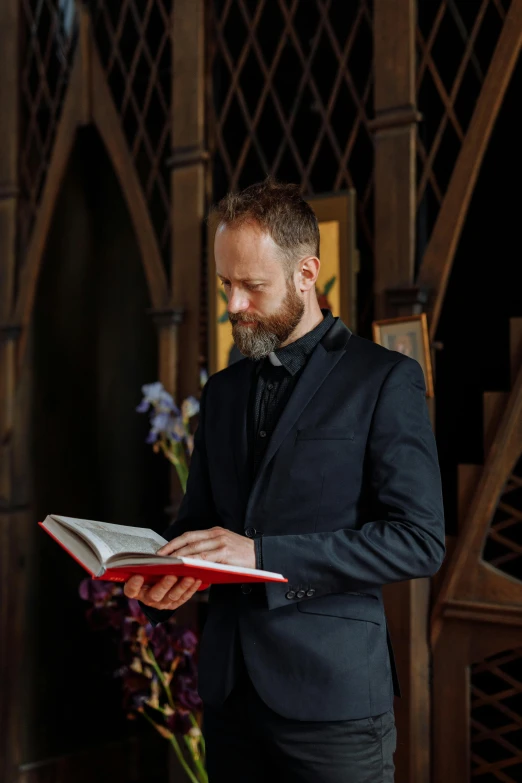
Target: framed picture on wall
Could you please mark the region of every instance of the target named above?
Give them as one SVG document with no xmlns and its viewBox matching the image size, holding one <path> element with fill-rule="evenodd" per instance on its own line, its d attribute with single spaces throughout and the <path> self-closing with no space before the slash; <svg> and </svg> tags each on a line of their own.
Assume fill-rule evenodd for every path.
<svg viewBox="0 0 522 783">
<path fill-rule="evenodd" d="M 318 218 L 320 234 L 320 253 L 321 267 L 317 285 L 317 293 L 320 306 L 332 310 L 334 316 L 340 316 L 354 331 L 356 327 L 358 255 L 356 240 L 355 191 L 351 190 L 339 195 L 323 196 L 308 200 Z M 209 371 L 212 374 L 243 358 L 233 343 L 231 326 L 228 317 L 226 296 L 216 276 L 214 256 L 214 239 L 217 228 L 217 218 L 211 215 L 208 223 L 207 240 L 208 245 Z"/>
<path fill-rule="evenodd" d="M 388 349 L 397 351 L 418 361 L 423 369 L 428 397 L 434 397 L 433 378 L 428 328 L 426 313 L 418 315 L 374 321 L 372 325 L 373 341 Z"/>
</svg>

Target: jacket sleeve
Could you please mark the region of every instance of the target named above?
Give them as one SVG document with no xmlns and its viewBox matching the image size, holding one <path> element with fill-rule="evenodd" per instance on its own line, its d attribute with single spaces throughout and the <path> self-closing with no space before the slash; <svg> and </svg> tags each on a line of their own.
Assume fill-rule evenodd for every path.
<svg viewBox="0 0 522 783">
<path fill-rule="evenodd" d="M 212 527 L 219 523 L 213 501 L 208 468 L 204 434 L 205 426 L 206 402 L 210 379 L 204 387 L 200 403 L 200 410 L 198 426 L 194 436 L 194 447 L 191 459 L 186 491 L 176 521 L 170 525 L 162 535 L 168 541 L 190 530 L 204 529 Z M 140 602 L 142 610 L 153 624 L 166 621 L 173 615 L 173 611 L 153 609 Z"/>
<path fill-rule="evenodd" d="M 375 519 L 364 524 L 358 529 L 342 529 L 332 532 L 297 535 L 266 536 L 261 538 L 261 556 L 264 569 L 281 573 L 288 578 L 288 584 L 273 583 L 266 586 L 269 609 L 289 604 L 285 596 L 288 590 L 315 589 L 315 597 L 332 593 L 362 590 L 412 578 L 431 576 L 439 569 L 445 553 L 444 516 L 440 475 L 436 445 L 427 409 L 424 378 L 420 365 L 411 359 L 401 358 L 391 369 L 382 386 L 373 414 L 365 455 L 370 483 L 373 508 L 378 509 Z"/>
</svg>

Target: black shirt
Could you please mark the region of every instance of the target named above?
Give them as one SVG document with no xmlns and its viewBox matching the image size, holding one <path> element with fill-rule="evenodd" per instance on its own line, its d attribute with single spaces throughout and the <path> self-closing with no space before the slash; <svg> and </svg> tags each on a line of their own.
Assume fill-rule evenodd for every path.
<svg viewBox="0 0 522 783">
<path fill-rule="evenodd" d="M 323 310 L 324 319 L 318 326 L 294 342 L 277 350 L 259 363 L 254 374 L 254 385 L 250 409 L 250 447 L 252 478 L 254 478 L 265 453 L 270 437 L 311 354 L 319 342 L 334 323 L 334 318 L 329 310 Z"/>
<path fill-rule="evenodd" d="M 271 436 L 284 409 L 311 354 L 321 340 L 335 322 L 331 310 L 322 310 L 324 318 L 315 328 L 294 342 L 271 353 L 269 357 L 259 362 L 254 373 L 249 410 L 249 449 L 251 476 L 253 480 L 261 463 Z M 260 548 L 256 545 L 256 554 L 259 562 L 260 556 Z"/>
</svg>

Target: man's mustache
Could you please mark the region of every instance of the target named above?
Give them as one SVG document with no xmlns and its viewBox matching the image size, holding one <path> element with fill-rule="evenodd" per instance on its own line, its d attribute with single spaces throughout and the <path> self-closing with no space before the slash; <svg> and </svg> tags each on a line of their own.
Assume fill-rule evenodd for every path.
<svg viewBox="0 0 522 783">
<path fill-rule="evenodd" d="M 257 323 L 261 323 L 262 319 L 256 316 L 252 315 L 248 315 L 248 316 L 240 314 L 229 313 L 228 315 L 230 322 L 234 325 L 244 323 L 250 323 L 254 322 Z"/>
</svg>

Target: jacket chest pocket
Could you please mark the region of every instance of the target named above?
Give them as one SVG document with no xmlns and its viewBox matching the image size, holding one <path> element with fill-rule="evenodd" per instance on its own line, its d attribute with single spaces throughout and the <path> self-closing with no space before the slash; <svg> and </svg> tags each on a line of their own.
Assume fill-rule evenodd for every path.
<svg viewBox="0 0 522 783">
<path fill-rule="evenodd" d="M 289 471 L 290 482 L 300 485 L 305 494 L 311 492 L 313 487 L 320 492 L 320 501 L 316 509 L 317 514 L 321 517 L 339 513 L 356 504 L 361 489 L 364 461 L 364 448 L 362 439 L 358 437 L 353 427 L 316 427 L 302 429 L 297 432 L 290 458 Z M 305 488 L 305 482 L 310 482 L 311 488 Z"/>
</svg>

